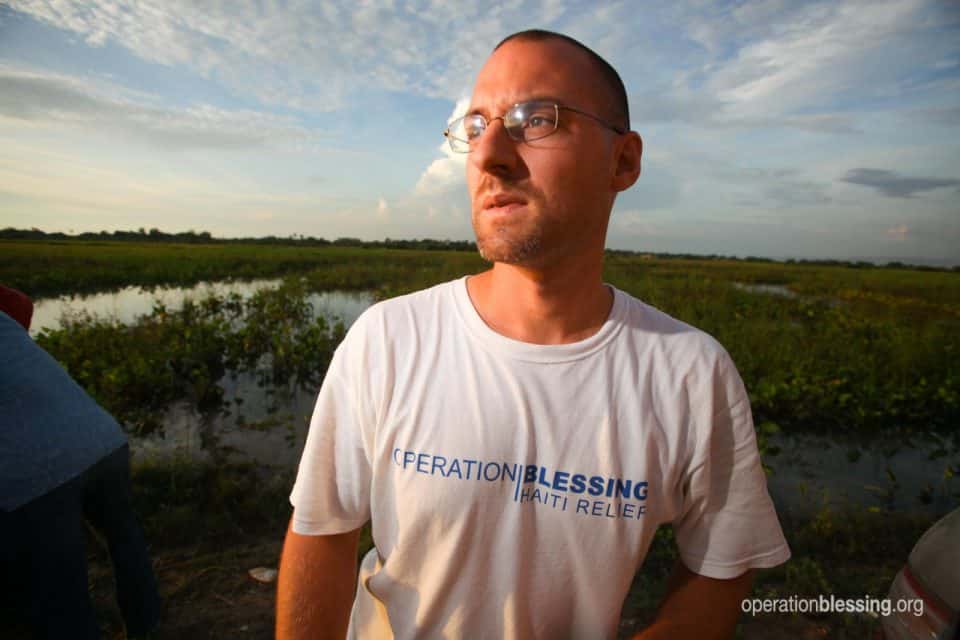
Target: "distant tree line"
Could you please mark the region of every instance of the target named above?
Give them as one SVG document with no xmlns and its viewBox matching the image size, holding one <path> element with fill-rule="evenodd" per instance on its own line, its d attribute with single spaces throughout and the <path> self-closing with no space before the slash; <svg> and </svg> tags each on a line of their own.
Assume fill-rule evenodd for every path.
<svg viewBox="0 0 960 640">
<path fill-rule="evenodd" d="M 861 260 L 853 261 L 848 261 L 836 259 L 798 259 L 792 258 L 784 260 L 753 256 L 741 257 L 716 254 L 708 254 L 670 253 L 624 250 L 614 249 L 606 249 L 607 255 L 618 255 L 627 256 L 636 255 L 659 259 L 715 260 L 738 261 L 756 263 L 777 263 L 793 265 L 824 266 L 833 266 L 857 269 L 908 269 L 922 271 L 951 271 L 960 273 L 960 265 L 951 268 L 926 265 L 916 265 L 895 261 L 879 264 Z"/>
<path fill-rule="evenodd" d="M 155 228 L 132 231 L 105 231 L 68 234 L 61 232 L 45 232 L 37 228 L 21 229 L 8 227 L 0 230 L 0 240 L 53 240 L 158 242 L 163 243 L 288 245 L 293 246 L 330 246 L 370 248 L 459 251 L 476 251 L 476 243 L 471 241 L 437 240 L 428 238 L 408 240 L 386 238 L 381 241 L 368 241 L 350 237 L 343 237 L 332 240 L 295 234 L 287 237 L 269 236 L 254 238 L 214 238 L 209 231 L 188 231 L 176 233 L 168 233 Z M 881 265 L 861 260 L 851 261 L 832 259 L 793 259 L 781 260 L 752 256 L 743 258 L 715 254 L 703 255 L 683 253 L 668 253 L 614 249 L 608 249 L 606 254 L 614 256 L 644 256 L 659 259 L 722 260 L 777 263 L 818 266 L 835 266 L 860 269 L 887 268 L 894 269 L 910 269 L 922 271 L 947 271 L 960 272 L 960 265 L 951 268 L 908 264 L 898 261 L 892 261 Z"/>
<path fill-rule="evenodd" d="M 67 234 L 60 232 L 45 232 L 37 228 L 25 229 L 19 229 L 8 227 L 0 230 L 0 239 L 64 240 L 75 240 L 92 241 L 98 240 L 152 242 L 216 243 L 220 241 L 212 237 L 210 233 L 205 231 L 200 232 L 192 231 L 176 233 L 166 233 L 154 227 L 148 231 L 141 227 L 138 231 L 129 231 L 119 230 L 113 231 L 85 232 L 78 234 Z"/>
<path fill-rule="evenodd" d="M 37 228 L 19 229 L 9 227 L 0 230 L 0 239 L 52 240 L 61 241 L 116 241 L 209 244 L 244 244 L 310 246 L 331 246 L 376 248 L 460 251 L 476 251 L 476 244 L 471 241 L 460 241 L 428 239 L 398 240 L 388 238 L 382 241 L 365 241 L 358 238 L 343 237 L 332 240 L 301 235 L 293 235 L 285 237 L 269 236 L 254 238 L 214 238 L 209 231 L 188 231 L 176 233 L 168 233 L 155 228 L 132 231 L 118 230 L 114 231 L 85 232 L 77 234 L 68 234 L 61 232 L 45 232 Z"/>
</svg>

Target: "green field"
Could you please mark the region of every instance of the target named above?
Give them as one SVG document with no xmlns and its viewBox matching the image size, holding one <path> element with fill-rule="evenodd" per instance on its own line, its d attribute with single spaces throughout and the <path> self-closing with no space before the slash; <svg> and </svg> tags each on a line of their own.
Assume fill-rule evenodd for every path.
<svg viewBox="0 0 960 640">
<path fill-rule="evenodd" d="M 947 476 L 960 472 L 960 272 L 835 266 L 715 259 L 682 259 L 617 253 L 606 258 L 606 281 L 714 335 L 731 353 L 748 387 L 766 461 L 777 464 L 766 437 L 777 430 L 902 445 L 930 439 L 944 446 L 934 462 Z M 253 371 L 265 387 L 316 386 L 344 329 L 316 318 L 305 297 L 312 292 L 336 289 L 371 290 L 381 299 L 482 270 L 486 264 L 473 252 L 271 245 L 0 241 L 0 281 L 36 298 L 128 286 L 191 285 L 203 280 L 285 277 L 282 287 L 242 300 L 238 297 L 208 298 L 173 311 L 159 306 L 130 326 L 79 316 L 37 339 L 134 434 L 157 429 L 157 415 L 171 402 L 184 400 L 208 415 L 225 409 L 217 380 L 227 371 Z M 263 484 L 249 467 L 177 465 L 144 467 L 136 470 L 137 498 L 158 560 L 166 598 L 189 612 L 169 625 L 191 637 L 187 620 L 209 626 L 217 623 L 211 592 L 239 602 L 250 589 L 244 579 L 228 579 L 210 568 L 240 573 L 255 549 L 273 563 L 289 511 L 284 501 L 292 469 Z M 834 593 L 841 597 L 882 596 L 915 540 L 935 516 L 824 505 L 811 516 L 784 515 L 784 527 L 795 557 L 788 565 L 763 574 L 755 592 L 765 597 Z M 802 637 L 867 638 L 876 622 L 842 615 L 817 617 L 795 615 L 743 621 L 740 637 Z M 659 534 L 624 608 L 624 633 L 650 619 L 676 551 L 668 527 Z M 264 593 L 248 608 L 269 616 L 272 594 Z M 95 587 L 103 604 L 110 584 L 104 577 Z M 783 287 L 764 294 L 744 287 L 757 284 Z"/>
<path fill-rule="evenodd" d="M 482 260 L 474 253 L 367 249 L 356 247 L 323 247 L 247 244 L 166 244 L 151 242 L 0 241 L 0 281 L 20 289 L 36 298 L 56 295 L 116 289 L 130 285 L 151 286 L 186 286 L 202 281 L 233 279 L 243 280 L 309 273 L 312 286 L 318 289 L 380 289 L 388 285 L 398 286 L 414 278 L 423 282 L 446 273 L 458 274 L 481 268 Z"/>
<path fill-rule="evenodd" d="M 910 437 L 932 433 L 954 439 L 960 420 L 960 272 L 803 265 L 756 261 L 672 259 L 618 254 L 607 257 L 605 280 L 663 310 L 712 334 L 730 351 L 749 389 L 757 423 L 771 423 L 781 428 L 838 435 Z M 484 269 L 486 264 L 474 253 L 458 252 L 227 244 L 191 245 L 109 242 L 0 242 L 0 281 L 36 297 L 128 286 L 190 285 L 199 281 L 291 276 L 281 296 L 264 294 L 240 309 L 223 299 L 175 313 L 163 310 L 122 331 L 104 322 L 75 322 L 39 340 L 77 376 L 92 385 L 96 397 L 121 416 L 188 395 L 188 389 L 170 390 L 146 401 L 127 385 L 163 389 L 173 384 L 142 378 L 159 372 L 156 362 L 173 362 L 173 372 L 191 371 L 206 382 L 215 381 L 225 369 L 274 349 L 265 336 L 283 334 L 287 368 L 298 369 L 301 380 L 312 382 L 323 373 L 312 364 L 292 362 L 289 350 L 316 351 L 318 337 L 304 332 L 311 318 L 298 302 L 308 293 L 333 289 L 373 290 L 382 299 Z M 227 320 L 240 313 L 260 337 L 250 349 L 229 344 L 241 338 Z M 738 285 L 777 285 L 796 295 L 789 297 L 739 289 Z M 198 403 L 210 402 L 209 392 L 190 390 Z M 193 340 L 183 340 L 182 324 L 191 324 Z M 283 381 L 296 380 L 279 372 Z"/>
</svg>

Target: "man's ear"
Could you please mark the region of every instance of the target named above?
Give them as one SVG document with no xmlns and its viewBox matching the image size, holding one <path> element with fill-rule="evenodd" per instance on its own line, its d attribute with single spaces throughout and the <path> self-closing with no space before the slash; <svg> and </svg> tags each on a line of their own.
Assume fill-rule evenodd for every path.
<svg viewBox="0 0 960 640">
<path fill-rule="evenodd" d="M 612 179 L 612 187 L 617 193 L 626 190 L 636 182 L 641 172 L 641 160 L 643 145 L 641 137 L 634 130 L 624 134 L 619 150 L 616 167 Z"/>
</svg>

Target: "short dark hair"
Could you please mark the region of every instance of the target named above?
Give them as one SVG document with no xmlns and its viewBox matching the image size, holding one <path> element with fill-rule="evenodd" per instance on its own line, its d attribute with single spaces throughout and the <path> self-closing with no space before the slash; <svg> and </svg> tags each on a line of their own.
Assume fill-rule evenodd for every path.
<svg viewBox="0 0 960 640">
<path fill-rule="evenodd" d="M 616 115 L 621 119 L 624 130 L 630 130 L 630 125 L 628 101 L 625 86 L 619 74 L 609 63 L 593 50 L 575 39 L 566 35 L 541 29 L 530 29 L 509 35 L 494 47 L 494 52 L 508 42 L 514 40 L 539 42 L 554 39 L 566 42 L 574 46 L 586 54 L 591 62 L 598 70 L 610 89 L 613 99 L 612 107 L 620 112 Z"/>
</svg>

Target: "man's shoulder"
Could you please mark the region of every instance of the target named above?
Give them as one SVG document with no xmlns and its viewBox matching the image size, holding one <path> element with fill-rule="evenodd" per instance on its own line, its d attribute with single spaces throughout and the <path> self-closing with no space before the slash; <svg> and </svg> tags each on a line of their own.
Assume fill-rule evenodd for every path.
<svg viewBox="0 0 960 640">
<path fill-rule="evenodd" d="M 454 303 L 455 288 L 462 285 L 463 277 L 430 286 L 426 288 L 389 298 L 376 303 L 373 307 L 378 307 L 380 312 L 387 314 L 399 312 L 403 310 L 420 310 L 424 308 L 430 308 L 437 304 L 448 305 Z"/>
<path fill-rule="evenodd" d="M 630 295 L 627 306 L 625 332 L 631 344 L 632 358 L 638 369 L 655 381 L 658 397 L 665 402 L 680 402 L 685 405 L 698 407 L 710 415 L 723 408 L 739 404 L 746 396 L 740 376 L 733 360 L 723 345 L 710 334 Z"/>
<path fill-rule="evenodd" d="M 455 295 L 454 288 L 461 283 L 462 278 L 444 282 L 419 290 L 385 299 L 377 302 L 367 309 L 360 317 L 369 316 L 390 320 L 394 316 L 413 313 L 417 314 L 433 312 L 438 308 L 447 308 L 452 307 L 455 301 Z"/>
<path fill-rule="evenodd" d="M 380 336 L 417 329 L 427 323 L 436 323 L 452 312 L 455 305 L 455 287 L 462 284 L 462 279 L 456 279 L 431 286 L 424 289 L 378 301 L 366 309 L 355 321 L 348 332 L 348 338 L 356 339 L 363 335 L 373 334 Z"/>
<path fill-rule="evenodd" d="M 705 331 L 677 318 L 662 310 L 626 292 L 618 290 L 624 301 L 623 319 L 628 337 L 645 345 L 676 354 L 695 354 L 709 359 L 727 356 L 727 352 L 717 339 Z"/>
<path fill-rule="evenodd" d="M 723 345 L 710 334 L 636 298 L 628 296 L 625 314 L 625 338 L 629 343 L 628 351 L 639 370 L 646 371 L 668 397 L 710 398 L 716 389 L 728 389 L 733 396 L 739 394 L 740 379 L 735 363 Z"/>
</svg>

